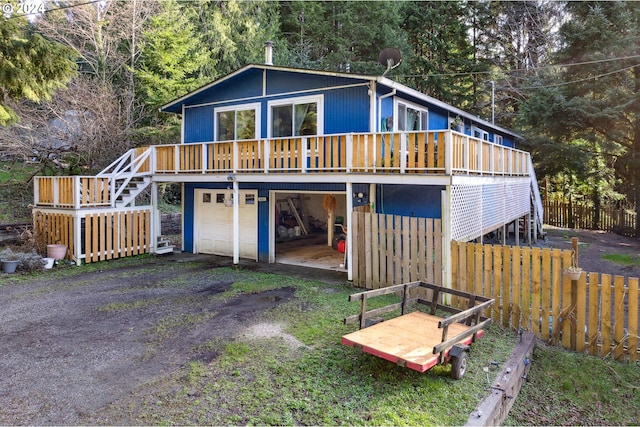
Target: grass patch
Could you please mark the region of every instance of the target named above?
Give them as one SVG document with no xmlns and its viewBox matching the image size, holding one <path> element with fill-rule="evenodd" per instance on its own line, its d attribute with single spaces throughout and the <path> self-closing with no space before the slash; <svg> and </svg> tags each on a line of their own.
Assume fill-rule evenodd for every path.
<svg viewBox="0 0 640 427">
<path fill-rule="evenodd" d="M 438 366 L 424 374 L 403 368 L 339 344 L 335 335 L 331 344 L 292 351 L 275 338 L 227 344 L 219 358 L 202 370 L 200 365 L 195 376 L 192 367 L 188 367 L 181 381 L 189 392 L 156 394 L 147 397 L 144 408 L 135 418 L 135 422 L 161 424 L 338 425 L 461 425 L 486 392 L 488 385 L 482 367 L 494 359 L 504 362 L 515 341 L 515 336 L 492 326 L 486 338 L 473 345 L 469 371 L 461 381 L 455 381 L 449 377 L 449 367 Z M 497 354 L 496 341 L 504 342 L 505 354 Z"/>
<path fill-rule="evenodd" d="M 637 387 L 640 382 L 640 372 L 636 363 L 623 363 L 588 355 L 572 353 L 556 347 L 538 347 L 534 353 L 534 361 L 526 383 L 508 417 L 505 425 L 636 425 L 640 416 L 640 394 Z"/>
<path fill-rule="evenodd" d="M 265 313 L 261 320 L 285 325 L 285 331 L 307 346 L 294 347 L 280 336 L 256 338 L 240 338 L 231 342 L 208 342 L 205 350 L 217 356 L 209 363 L 195 362 L 188 365 L 161 388 L 165 391 L 149 390 L 136 398 L 139 406 L 122 408 L 128 412 L 128 423 L 140 424 L 277 425 L 458 425 L 464 423 L 477 404 L 488 392 L 488 383 L 483 368 L 495 360 L 502 364 L 507 359 L 517 341 L 517 336 L 496 326 L 490 327 L 484 337 L 472 346 L 468 371 L 461 381 L 450 379 L 448 367 L 438 366 L 423 374 L 396 365 L 340 344 L 341 336 L 357 327 L 344 325 L 341 319 L 358 311 L 358 304 L 348 302 L 348 295 L 358 291 L 347 285 L 329 284 L 281 275 L 260 273 L 240 269 L 220 268 L 212 272 L 221 278 L 235 277 L 234 285 L 223 297 L 287 287 L 295 288 L 295 297 Z M 211 297 L 220 298 L 222 293 Z"/>
<path fill-rule="evenodd" d="M 625 265 L 630 266 L 640 265 L 640 256 L 636 255 L 628 254 L 603 254 L 602 257 L 605 260 L 613 262 L 617 264 Z"/>
</svg>

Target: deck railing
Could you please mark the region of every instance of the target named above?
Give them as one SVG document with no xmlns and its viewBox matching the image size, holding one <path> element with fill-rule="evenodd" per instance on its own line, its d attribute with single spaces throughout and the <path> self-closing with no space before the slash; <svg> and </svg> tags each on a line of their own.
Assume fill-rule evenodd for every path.
<svg viewBox="0 0 640 427">
<path fill-rule="evenodd" d="M 352 173 L 464 175 L 487 176 L 529 176 L 529 153 L 476 138 L 449 130 L 382 133 L 357 133 L 219 142 L 207 142 L 141 147 L 129 151 L 96 176 L 50 177 L 37 177 L 35 184 L 35 205 L 77 209 L 81 207 L 113 206 L 118 195 L 133 176 L 177 174 L 278 173 Z"/>
<path fill-rule="evenodd" d="M 376 173 L 418 173 L 492 175 L 506 175 L 519 176 L 528 175 L 529 153 L 448 130 L 436 131 L 383 133 L 358 133 L 220 142 L 204 142 L 150 147 L 155 166 L 153 170 L 155 174 L 178 173 L 289 173 L 328 172 L 349 173 L 353 172 Z"/>
</svg>

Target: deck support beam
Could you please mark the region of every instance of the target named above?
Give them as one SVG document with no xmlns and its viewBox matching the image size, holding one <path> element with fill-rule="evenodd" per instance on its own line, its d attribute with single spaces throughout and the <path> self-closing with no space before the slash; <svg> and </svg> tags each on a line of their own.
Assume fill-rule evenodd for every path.
<svg viewBox="0 0 640 427">
<path fill-rule="evenodd" d="M 350 182 L 346 182 L 346 210 L 347 214 L 346 217 L 347 225 L 346 223 L 347 229 L 346 238 L 347 242 L 346 247 L 346 263 L 348 279 L 349 281 L 353 281 L 353 255 L 353 241 L 352 236 L 353 232 L 352 225 L 353 201 L 353 184 Z"/>
<path fill-rule="evenodd" d="M 240 236 L 239 215 L 239 207 L 240 201 L 239 188 L 239 184 L 235 179 L 233 182 L 233 264 L 239 264 L 240 260 L 239 254 L 240 250 L 240 244 L 239 240 Z"/>
</svg>

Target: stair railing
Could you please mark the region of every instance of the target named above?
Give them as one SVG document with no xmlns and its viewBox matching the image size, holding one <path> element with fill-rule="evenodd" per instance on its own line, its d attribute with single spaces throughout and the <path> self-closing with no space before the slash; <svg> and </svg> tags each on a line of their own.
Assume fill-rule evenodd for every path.
<svg viewBox="0 0 640 427">
<path fill-rule="evenodd" d="M 152 150 L 148 147 L 138 155 L 137 149 L 131 149 L 113 162 L 96 176 L 109 177 L 109 187 L 111 195 L 111 205 L 115 207 L 116 201 L 127 187 L 133 178 L 138 177 L 149 177 L 153 172 L 150 168 L 141 172 L 142 166 L 149 160 Z"/>
<path fill-rule="evenodd" d="M 543 220 L 543 206 L 537 180 L 533 163 L 530 154 L 528 157 L 529 163 L 528 161 L 529 174 L 531 181 L 532 194 L 533 202 L 535 206 L 536 221 L 539 226 L 539 229 L 542 230 Z"/>
</svg>

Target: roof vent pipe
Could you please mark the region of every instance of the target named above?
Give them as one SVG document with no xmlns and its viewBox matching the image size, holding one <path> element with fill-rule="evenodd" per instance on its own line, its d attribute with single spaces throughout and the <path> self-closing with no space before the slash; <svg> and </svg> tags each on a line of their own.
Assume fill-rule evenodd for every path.
<svg viewBox="0 0 640 427">
<path fill-rule="evenodd" d="M 273 65 L 273 43 L 272 41 L 268 41 L 264 43 L 265 49 L 265 65 Z"/>
</svg>

